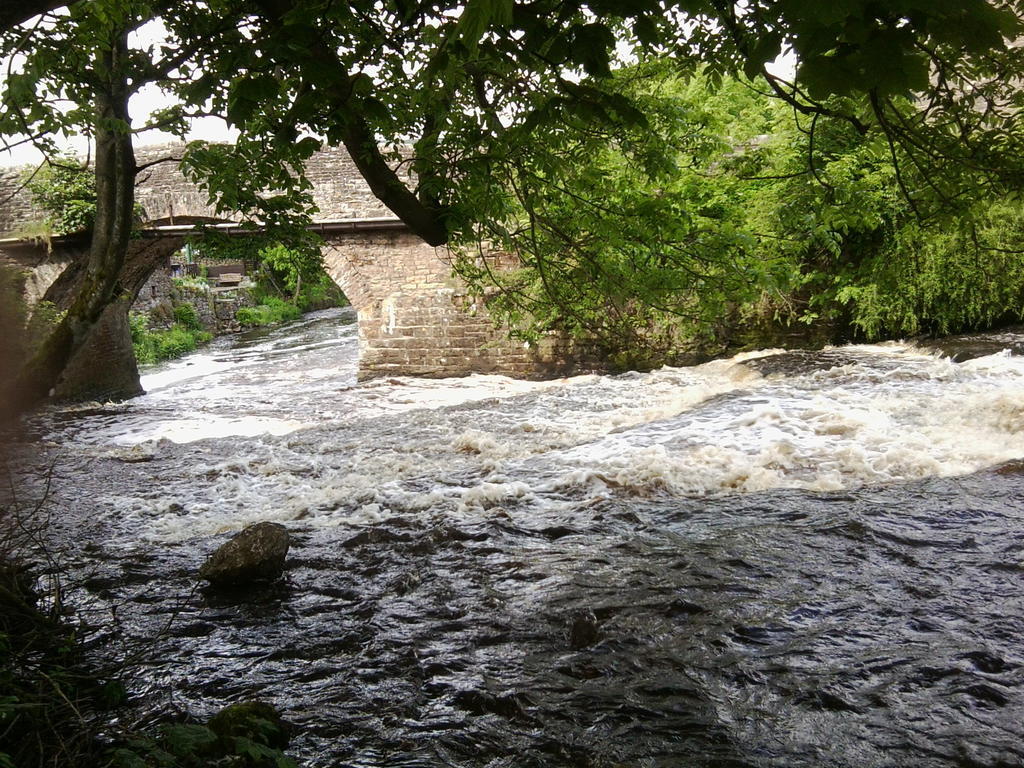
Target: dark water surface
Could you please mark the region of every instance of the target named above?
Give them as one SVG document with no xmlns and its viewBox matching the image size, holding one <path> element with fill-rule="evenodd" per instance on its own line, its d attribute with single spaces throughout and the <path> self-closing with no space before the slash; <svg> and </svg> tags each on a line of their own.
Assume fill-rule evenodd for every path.
<svg viewBox="0 0 1024 768">
<path fill-rule="evenodd" d="M 1024 364 L 1001 353 L 960 365 L 899 344 L 737 359 L 696 368 L 530 384 L 488 376 L 428 383 L 402 379 L 355 386 L 352 318 L 329 313 L 232 349 L 230 342 L 148 379 L 151 394 L 130 404 L 52 413 L 36 426 L 45 447 L 30 464 L 54 464 L 55 537 L 65 543 L 79 580 L 78 603 L 98 621 L 115 607 L 118 624 L 102 644 L 107 657 L 137 653 L 129 668 L 136 715 L 182 709 L 201 717 L 232 701 L 266 698 L 298 726 L 292 753 L 308 766 L 374 766 L 1024 766 L 1024 463 Z M 285 522 L 294 538 L 286 580 L 254 596 L 228 598 L 198 591 L 193 574 L 205 556 L 231 532 L 259 518 Z"/>
</svg>

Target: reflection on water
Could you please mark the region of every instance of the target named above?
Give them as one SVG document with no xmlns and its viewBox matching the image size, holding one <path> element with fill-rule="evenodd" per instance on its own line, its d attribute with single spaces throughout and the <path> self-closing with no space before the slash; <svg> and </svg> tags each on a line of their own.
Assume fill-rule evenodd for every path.
<svg viewBox="0 0 1024 768">
<path fill-rule="evenodd" d="M 54 411 L 35 427 L 46 434 L 38 465 L 56 461 L 56 532 L 73 548 L 91 542 L 76 566 L 84 584 L 78 600 L 101 614 L 114 603 L 128 639 L 153 641 L 152 651 L 131 669 L 138 707 L 208 713 L 226 701 L 269 698 L 300 726 L 294 751 L 311 766 L 1022 766 L 1024 598 L 1024 480 L 1013 460 L 1024 458 L 1024 360 L 998 351 L 959 364 L 905 344 L 851 347 L 815 353 L 754 353 L 689 369 L 525 383 L 493 376 L 431 381 L 396 378 L 356 386 L 353 314 L 333 310 L 268 333 L 226 341 L 146 375 L 147 395 L 129 403 Z M 296 538 L 285 582 L 241 602 L 193 592 L 195 568 L 228 531 L 268 518 L 286 523 Z"/>
</svg>

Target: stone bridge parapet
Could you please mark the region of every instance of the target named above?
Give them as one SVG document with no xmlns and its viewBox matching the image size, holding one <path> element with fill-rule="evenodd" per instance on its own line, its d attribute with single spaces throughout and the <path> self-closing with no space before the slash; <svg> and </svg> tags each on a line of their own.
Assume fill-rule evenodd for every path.
<svg viewBox="0 0 1024 768">
<path fill-rule="evenodd" d="M 149 224 L 185 224 L 197 221 L 237 221 L 237 216 L 218 213 L 211 204 L 207 193 L 183 175 L 176 161 L 182 157 L 186 145 L 179 143 L 136 148 L 137 164 L 147 166 L 137 175 L 136 198 Z M 313 185 L 313 200 L 319 211 L 317 219 L 323 221 L 376 218 L 394 218 L 393 214 L 375 197 L 343 148 L 325 148 L 311 157 L 306 166 L 306 173 Z M 0 168 L 0 239 L 12 237 L 32 223 L 44 220 L 45 213 L 33 205 L 31 194 L 25 186 L 25 179 L 33 172 L 31 168 Z"/>
</svg>

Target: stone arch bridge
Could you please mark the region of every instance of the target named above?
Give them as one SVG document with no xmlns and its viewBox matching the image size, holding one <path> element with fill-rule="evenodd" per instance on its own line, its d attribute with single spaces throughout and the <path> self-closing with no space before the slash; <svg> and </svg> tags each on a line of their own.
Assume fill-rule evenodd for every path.
<svg viewBox="0 0 1024 768">
<path fill-rule="evenodd" d="M 564 344 L 553 338 L 530 349 L 495 329 L 485 309 L 473 303 L 463 283 L 452 275 L 445 248 L 432 248 L 412 233 L 374 197 L 343 150 L 329 149 L 315 155 L 307 167 L 319 213 L 314 228 L 323 238 L 326 269 L 357 310 L 360 349 L 359 378 L 365 379 L 386 375 L 443 377 L 480 373 L 498 373 L 531 378 L 564 375 L 576 367 Z M 128 308 L 151 273 L 182 245 L 196 223 L 214 224 L 232 233 L 231 223 L 219 218 L 202 191 L 183 177 L 174 161 L 154 165 L 139 175 L 136 198 L 145 212 L 146 225 L 133 247 L 123 281 L 126 297 L 109 309 L 89 348 L 72 361 L 56 396 L 75 399 L 131 395 L 139 392 L 137 372 L 130 348 L 125 349 Z M 88 245 L 87 237 L 79 235 L 54 238 L 48 246 L 19 236 L 29 222 L 43 218 L 20 187 L 21 171 L 0 171 L 0 231 L 0 262 L 21 266 L 26 272 L 26 295 L 30 302 L 43 298 L 62 304 L 72 295 Z M 139 165 L 161 156 L 174 157 L 181 145 L 140 150 Z"/>
</svg>

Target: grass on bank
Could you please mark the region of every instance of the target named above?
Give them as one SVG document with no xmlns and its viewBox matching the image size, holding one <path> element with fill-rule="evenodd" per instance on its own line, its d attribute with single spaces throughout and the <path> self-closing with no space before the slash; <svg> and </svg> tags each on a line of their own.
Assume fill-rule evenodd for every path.
<svg viewBox="0 0 1024 768">
<path fill-rule="evenodd" d="M 297 305 L 274 296 L 264 296 L 256 306 L 250 307 L 242 307 L 236 311 L 235 317 L 240 325 L 248 327 L 257 327 L 271 325 L 298 319 L 302 314 L 302 310 Z"/>
<path fill-rule="evenodd" d="M 212 338 L 212 334 L 202 329 L 195 308 L 189 304 L 180 304 L 174 308 L 174 323 L 166 330 L 153 330 L 149 328 L 150 319 L 147 314 L 131 314 L 130 325 L 133 346 L 137 361 L 144 365 L 177 358 L 195 350 L 199 345 L 207 342 Z"/>
</svg>

